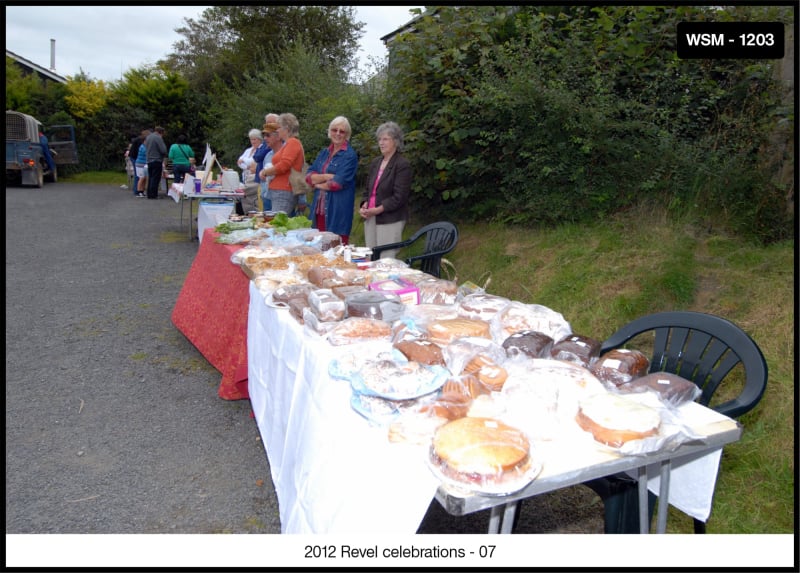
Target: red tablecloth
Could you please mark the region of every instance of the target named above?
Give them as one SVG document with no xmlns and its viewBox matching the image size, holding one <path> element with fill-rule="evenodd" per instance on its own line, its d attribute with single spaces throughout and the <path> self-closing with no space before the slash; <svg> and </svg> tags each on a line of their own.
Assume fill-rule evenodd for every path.
<svg viewBox="0 0 800 573">
<path fill-rule="evenodd" d="M 178 297 L 171 318 L 174 324 L 216 369 L 223 373 L 218 392 L 219 397 L 228 400 L 248 399 L 247 377 L 247 325 L 249 301 L 249 280 L 240 267 L 230 262 L 231 255 L 242 247 L 238 245 L 227 245 L 214 242 L 218 235 L 210 227 L 205 232 L 197 254 Z"/>
</svg>

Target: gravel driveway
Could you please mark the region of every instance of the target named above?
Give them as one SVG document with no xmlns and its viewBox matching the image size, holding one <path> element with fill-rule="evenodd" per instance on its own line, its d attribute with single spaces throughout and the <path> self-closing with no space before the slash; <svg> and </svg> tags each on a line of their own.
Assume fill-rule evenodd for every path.
<svg viewBox="0 0 800 573">
<path fill-rule="evenodd" d="M 130 191 L 109 185 L 56 183 L 40 189 L 16 187 L 6 188 L 6 532 L 12 534 L 39 533 L 248 533 L 279 534 L 280 524 L 266 456 L 248 401 L 223 401 L 215 393 L 221 376 L 171 323 L 170 313 L 199 246 L 180 225 L 179 206 L 170 199 L 150 200 L 132 198 Z M 601 502 L 586 488 L 578 486 L 555 496 L 541 496 L 525 503 L 518 532 L 601 532 Z M 488 521 L 487 512 L 455 519 L 433 504 L 419 532 L 484 532 Z"/>
</svg>

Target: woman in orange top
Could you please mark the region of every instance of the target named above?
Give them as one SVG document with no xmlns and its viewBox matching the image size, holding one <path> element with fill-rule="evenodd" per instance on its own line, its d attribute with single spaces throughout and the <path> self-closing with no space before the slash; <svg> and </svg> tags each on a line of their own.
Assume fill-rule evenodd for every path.
<svg viewBox="0 0 800 573">
<path fill-rule="evenodd" d="M 304 150 L 301 142 L 298 138 L 299 132 L 299 123 L 296 117 L 290 113 L 279 114 L 278 121 L 279 128 L 278 135 L 285 144 L 272 156 L 272 166 L 261 170 L 259 175 L 262 180 L 270 176 L 274 176 L 268 185 L 272 199 L 272 210 L 285 212 L 288 216 L 294 212 L 298 198 L 293 193 L 288 179 L 292 168 L 301 171 L 305 160 Z"/>
</svg>

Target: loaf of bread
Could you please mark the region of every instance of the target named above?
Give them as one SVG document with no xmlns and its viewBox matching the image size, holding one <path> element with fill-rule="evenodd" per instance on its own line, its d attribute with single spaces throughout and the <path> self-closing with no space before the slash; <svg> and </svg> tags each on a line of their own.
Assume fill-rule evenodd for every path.
<svg viewBox="0 0 800 573">
<path fill-rule="evenodd" d="M 394 342 L 394 347 L 398 349 L 408 360 L 417 362 L 428 365 L 439 365 L 444 366 L 445 362 L 441 348 L 429 340 L 419 339 L 407 339 Z"/>
<path fill-rule="evenodd" d="M 334 294 L 343 300 L 345 300 L 348 295 L 358 293 L 367 292 L 367 288 L 366 285 L 350 284 L 345 285 L 338 285 L 330 288 Z"/>
<path fill-rule="evenodd" d="M 510 299 L 503 297 L 486 293 L 474 293 L 463 297 L 459 303 L 459 313 L 466 318 L 483 320 L 488 322 L 500 311 L 511 302 Z"/>
<path fill-rule="evenodd" d="M 316 316 L 323 322 L 333 322 L 342 320 L 345 316 L 345 302 L 338 297 L 329 289 L 316 289 L 309 292 L 308 297 L 309 306 Z"/>
<path fill-rule="evenodd" d="M 371 291 L 367 290 L 346 296 L 345 300 L 346 312 L 347 316 L 352 316 L 373 318 L 392 322 L 402 316 L 405 308 L 405 306 L 397 295 L 378 291 Z"/>
<path fill-rule="evenodd" d="M 288 304 L 290 313 L 300 324 L 304 324 L 304 313 L 306 309 L 309 309 L 309 304 L 307 298 L 301 297 L 297 297 L 295 298 L 289 299 Z"/>
<path fill-rule="evenodd" d="M 689 380 L 668 372 L 654 372 L 634 379 L 627 383 L 618 386 L 618 392 L 623 393 L 634 393 L 646 391 L 654 392 L 666 403 L 673 406 L 678 406 L 687 402 L 693 401 L 699 397 L 702 392 L 698 386 Z"/>
<path fill-rule="evenodd" d="M 510 479 L 518 479 L 530 465 L 530 442 L 523 432 L 496 419 L 488 418 L 462 417 L 449 422 L 437 428 L 434 434 L 430 452 L 431 462 L 446 478 L 474 486 L 496 485 Z"/>
<path fill-rule="evenodd" d="M 516 356 L 521 353 L 531 358 L 547 357 L 553 344 L 553 339 L 546 334 L 538 331 L 526 330 L 511 335 L 503 341 L 502 345 L 510 357 Z"/>
<path fill-rule="evenodd" d="M 288 304 L 291 299 L 296 298 L 301 298 L 307 300 L 309 293 L 314 289 L 313 285 L 306 283 L 297 283 L 299 284 L 283 285 L 276 288 L 272 293 L 273 302 L 278 303 Z"/>
<path fill-rule="evenodd" d="M 415 283 L 419 290 L 420 298 L 420 303 L 425 304 L 448 305 L 455 303 L 458 292 L 458 287 L 457 282 L 434 277 L 427 276 Z"/>
<path fill-rule="evenodd" d="M 430 322 L 427 327 L 430 340 L 441 345 L 446 345 L 455 339 L 469 337 L 477 337 L 490 338 L 489 324 L 485 320 L 462 318 L 435 320 Z"/>
<path fill-rule="evenodd" d="M 627 397 L 610 392 L 606 392 L 591 396 L 581 401 L 576 419 L 579 426 L 584 430 L 590 432 L 595 440 L 611 447 L 619 447 L 629 441 L 643 439 L 654 435 L 658 432 L 661 422 L 660 414 L 657 410 Z"/>
<path fill-rule="evenodd" d="M 589 337 L 578 334 L 572 334 L 553 344 L 550 350 L 550 356 L 554 359 L 566 361 L 583 366 L 588 368 L 599 356 L 601 345 L 600 341 Z"/>
<path fill-rule="evenodd" d="M 608 385 L 619 386 L 646 374 L 650 366 L 648 358 L 641 351 L 630 349 L 613 349 L 601 356 L 591 365 L 590 369 L 597 378 Z"/>
</svg>

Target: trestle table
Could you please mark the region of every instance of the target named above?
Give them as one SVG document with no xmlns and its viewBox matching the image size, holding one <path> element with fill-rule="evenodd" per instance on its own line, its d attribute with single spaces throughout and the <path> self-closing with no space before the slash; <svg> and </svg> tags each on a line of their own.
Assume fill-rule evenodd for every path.
<svg viewBox="0 0 800 573">
<path fill-rule="evenodd" d="M 640 478 L 640 495 L 645 495 L 648 487 L 680 508 L 700 506 L 689 510 L 696 515 L 710 509 L 722 445 L 738 440 L 742 430 L 737 422 L 695 403 L 686 404 L 686 421 L 698 438 L 673 450 L 644 456 L 623 456 L 596 446 L 571 450 L 557 440 L 534 444 L 533 454 L 542 462 L 542 471 L 528 486 L 511 496 L 499 497 L 455 491 L 442 484 L 427 464 L 427 447 L 392 443 L 387 438 L 387 428 L 371 424 L 350 407 L 351 390 L 347 382 L 329 376 L 329 361 L 354 348 L 333 345 L 301 326 L 285 308 L 276 308 L 251 282 L 249 286 L 249 311 L 247 323 L 248 392 L 265 449 L 279 502 L 282 533 L 415 533 L 433 498 L 439 501 L 448 512 L 457 516 L 492 507 L 489 532 L 510 532 L 517 500 L 622 471 L 631 471 Z M 665 531 L 666 511 L 659 518 L 659 531 Z M 642 521 L 642 532 L 648 531 L 645 514 Z"/>
</svg>

